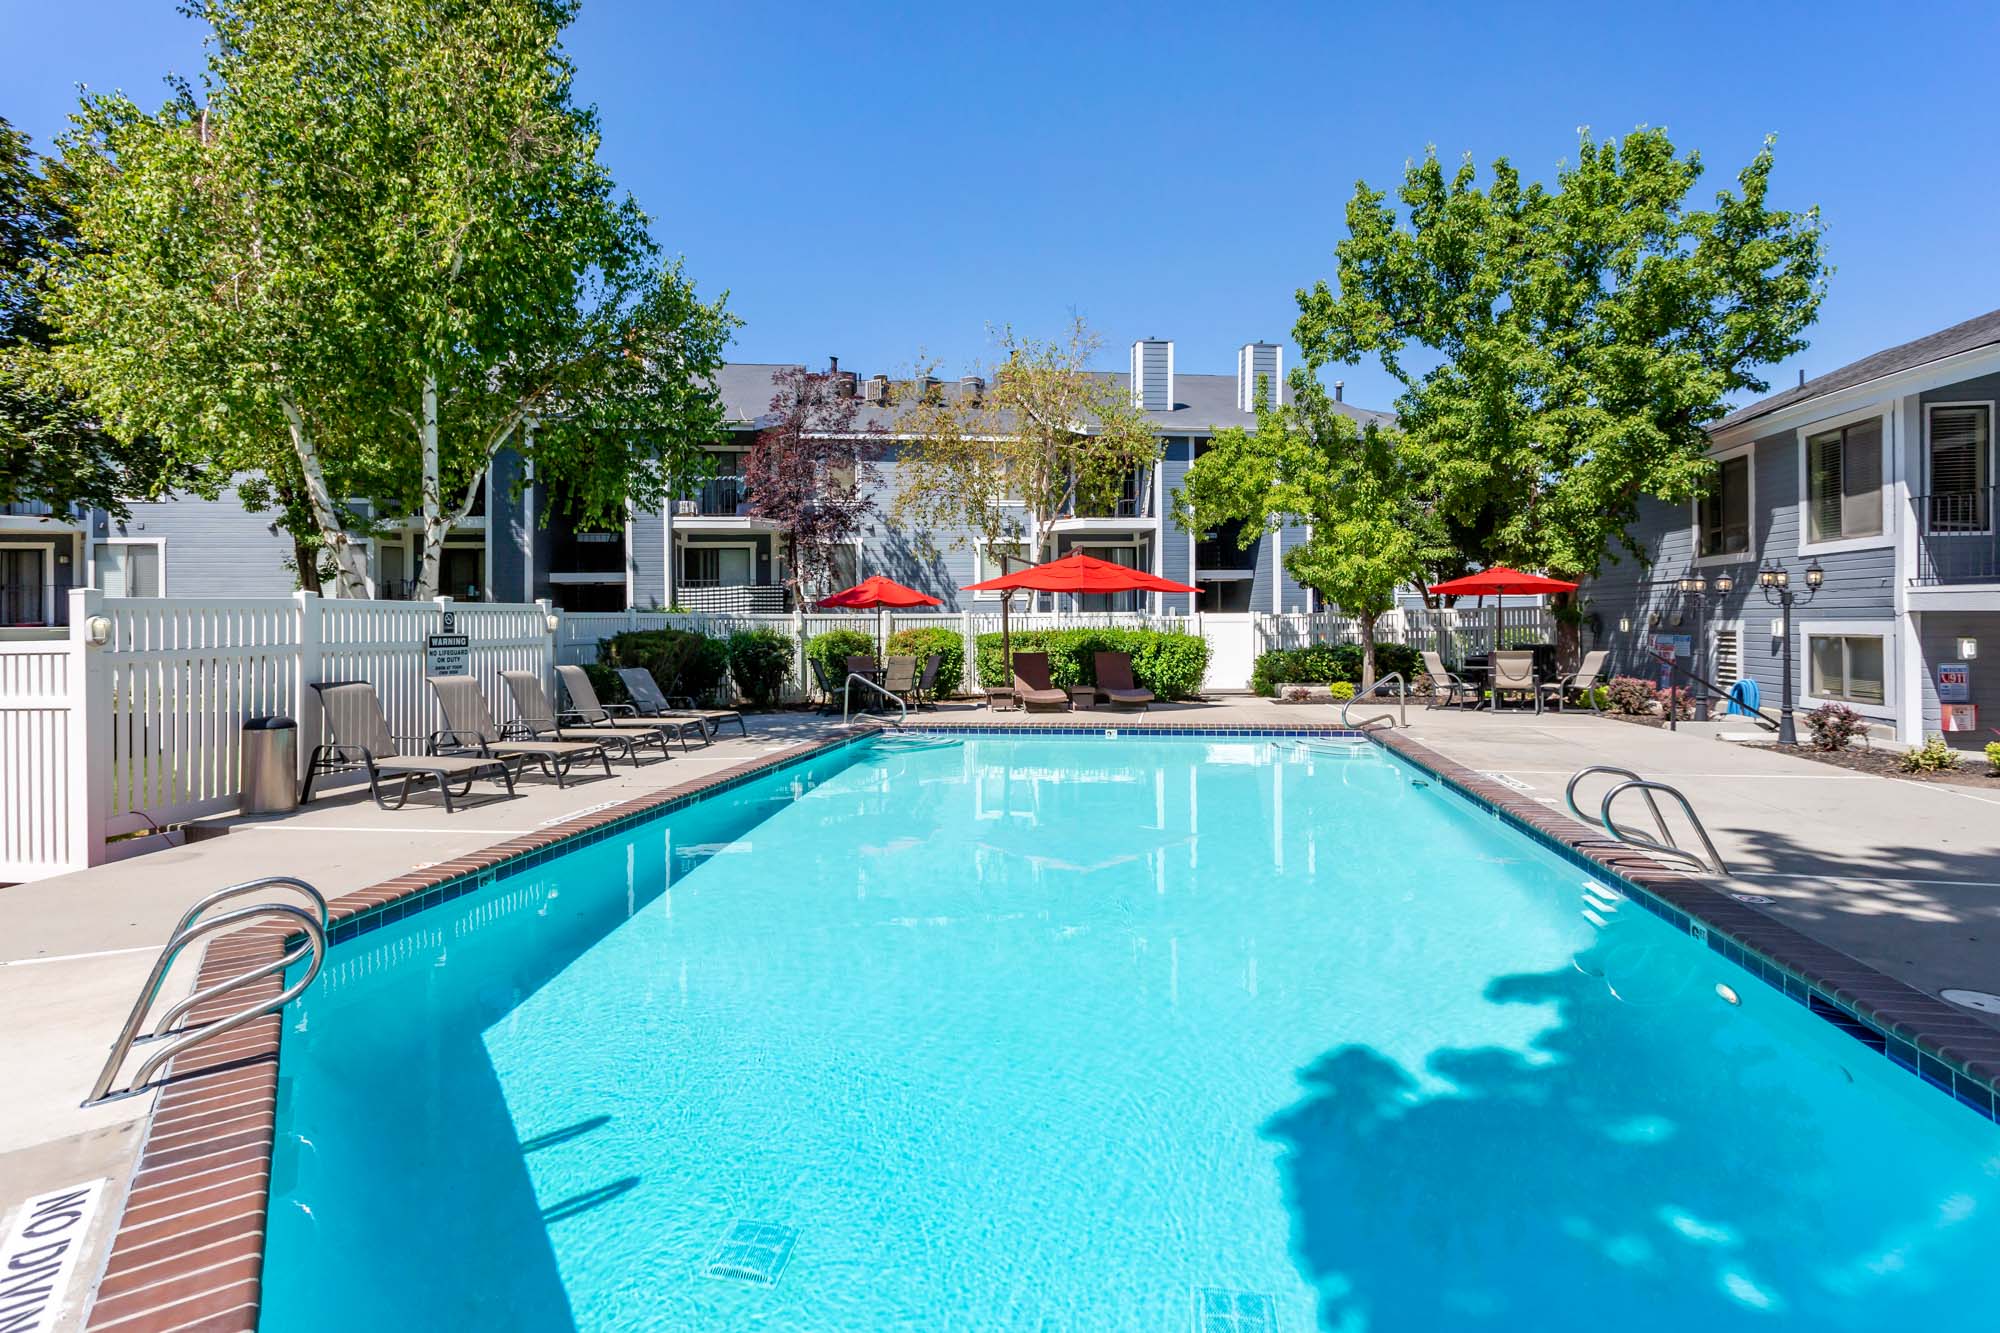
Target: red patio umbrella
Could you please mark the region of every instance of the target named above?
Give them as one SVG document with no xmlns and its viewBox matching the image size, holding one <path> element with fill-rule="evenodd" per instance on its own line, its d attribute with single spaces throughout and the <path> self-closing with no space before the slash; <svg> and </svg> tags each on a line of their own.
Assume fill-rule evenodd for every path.
<svg viewBox="0 0 2000 1333">
<path fill-rule="evenodd" d="M 1003 656 L 1011 672 L 1011 640 L 1007 614 L 1014 591 L 1025 590 L 1080 594 L 1114 593 L 1124 591 L 1149 591 L 1198 593 L 1200 589 L 1078 552 L 1057 560 L 966 586 L 964 591 L 999 591 L 1007 594 L 1002 603 Z"/>
<path fill-rule="evenodd" d="M 876 574 L 865 579 L 859 584 L 832 594 L 815 604 L 822 609 L 874 609 L 877 613 L 877 642 L 878 654 L 886 651 L 882 612 L 884 608 L 901 608 L 942 605 L 941 600 Z"/>
<path fill-rule="evenodd" d="M 1455 596 L 1476 595 L 1481 610 L 1485 595 L 1535 595 L 1576 591 L 1578 583 L 1550 578 L 1505 567 L 1493 567 L 1474 574 L 1432 585 L 1428 589 L 1434 594 Z M 1497 623 L 1491 646 L 1497 648 Z"/>
</svg>

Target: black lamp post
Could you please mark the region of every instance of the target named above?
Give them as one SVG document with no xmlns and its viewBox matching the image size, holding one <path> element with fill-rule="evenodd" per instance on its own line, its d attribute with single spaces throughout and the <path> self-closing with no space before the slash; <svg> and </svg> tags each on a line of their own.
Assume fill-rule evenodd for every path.
<svg viewBox="0 0 2000 1333">
<path fill-rule="evenodd" d="M 1678 580 L 1679 591 L 1692 600 L 1695 610 L 1695 628 L 1692 677 L 1695 697 L 1695 721 L 1702 722 L 1710 721 L 1710 700 L 1705 661 L 1707 643 L 1705 635 L 1705 614 L 1708 597 L 1711 590 L 1718 599 L 1725 599 L 1734 589 L 1734 577 L 1726 572 L 1717 575 L 1712 582 L 1698 571 L 1682 577 Z"/>
<path fill-rule="evenodd" d="M 1783 657 L 1782 707 L 1778 739 L 1782 745 L 1797 745 L 1797 736 L 1794 715 L 1794 697 L 1792 631 L 1792 610 L 1797 594 L 1790 585 L 1788 571 L 1774 561 L 1758 571 L 1758 581 L 1767 602 L 1782 607 Z M 1816 560 L 1805 571 L 1805 601 L 1811 601 L 1824 582 L 1824 572 Z"/>
</svg>

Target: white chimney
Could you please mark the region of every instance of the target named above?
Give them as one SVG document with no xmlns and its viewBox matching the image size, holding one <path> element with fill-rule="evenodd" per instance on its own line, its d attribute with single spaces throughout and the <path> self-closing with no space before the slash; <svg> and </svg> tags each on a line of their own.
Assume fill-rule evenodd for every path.
<svg viewBox="0 0 2000 1333">
<path fill-rule="evenodd" d="M 1174 409 L 1174 345 L 1171 340 L 1141 339 L 1132 344 L 1131 385 L 1134 406 L 1146 411 L 1168 412 Z"/>
<path fill-rule="evenodd" d="M 1260 384 L 1267 397 L 1269 406 L 1276 407 L 1283 403 L 1282 346 L 1261 342 L 1244 344 L 1239 350 L 1237 373 L 1238 383 L 1238 409 L 1246 413 L 1254 411 Z"/>
</svg>

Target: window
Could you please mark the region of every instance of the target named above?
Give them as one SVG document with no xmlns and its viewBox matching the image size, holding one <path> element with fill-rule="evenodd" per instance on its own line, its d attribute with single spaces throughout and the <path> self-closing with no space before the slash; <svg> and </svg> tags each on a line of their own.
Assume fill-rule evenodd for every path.
<svg viewBox="0 0 2000 1333">
<path fill-rule="evenodd" d="M 691 545 L 683 548 L 682 573 L 682 586 L 692 588 L 749 586 L 753 584 L 754 553 L 752 548 L 743 546 Z"/>
<path fill-rule="evenodd" d="M 1879 636 L 1840 635 L 1809 635 L 1809 652 L 1812 695 L 1821 699 L 1880 706 L 1885 703 L 1884 639 Z"/>
<path fill-rule="evenodd" d="M 1990 530 L 1991 404 L 1933 405 L 1928 413 L 1929 487 L 1928 515 L 1930 532 L 1975 533 Z"/>
<path fill-rule="evenodd" d="M 1722 460 L 1708 491 L 1697 503 L 1698 552 L 1704 558 L 1747 554 L 1750 550 L 1751 462 L 1748 454 Z"/>
<path fill-rule="evenodd" d="M 1810 435 L 1806 440 L 1808 540 L 1826 542 L 1880 535 L 1883 531 L 1882 479 L 1882 421 L 1879 416 Z"/>
<path fill-rule="evenodd" d="M 114 542 L 98 545 L 95 549 L 97 584 L 104 595 L 114 597 L 157 597 L 162 595 L 162 561 L 160 544 L 156 542 Z"/>
<path fill-rule="evenodd" d="M 982 582 L 1025 567 L 1029 562 L 1027 545 L 1018 541 L 975 545 L 975 582 Z M 991 598 L 1000 594 L 986 593 L 979 595 Z"/>
</svg>

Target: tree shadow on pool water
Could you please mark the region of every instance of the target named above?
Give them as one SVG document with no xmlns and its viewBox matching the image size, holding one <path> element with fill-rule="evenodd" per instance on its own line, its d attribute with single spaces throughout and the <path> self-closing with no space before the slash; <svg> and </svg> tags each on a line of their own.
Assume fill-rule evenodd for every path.
<svg viewBox="0 0 2000 1333">
<path fill-rule="evenodd" d="M 1934 1231 L 1937 1193 L 1921 1194 L 1915 1181 L 1885 1195 L 1870 1191 L 1864 1140 L 1835 1129 L 1815 1103 L 1840 1098 L 1853 1081 L 1833 1059 L 1803 1059 L 1720 1018 L 1705 1028 L 1706 1005 L 1647 1009 L 1610 1000 L 1603 977 L 1567 970 L 1497 979 L 1487 993 L 1492 1002 L 1552 1004 L 1561 1019 L 1526 1052 L 1494 1047 L 1442 1050 L 1429 1058 L 1424 1082 L 1367 1046 L 1337 1048 L 1303 1071 L 1304 1098 L 1264 1126 L 1288 1151 L 1282 1162 L 1295 1261 L 1319 1294 L 1319 1327 L 1371 1333 L 1448 1330 L 1877 1328 L 1912 1325 L 1919 1306 L 1932 1310 L 1925 1327 L 1970 1327 L 1971 1309 L 1870 1265 L 1899 1234 Z"/>
</svg>

